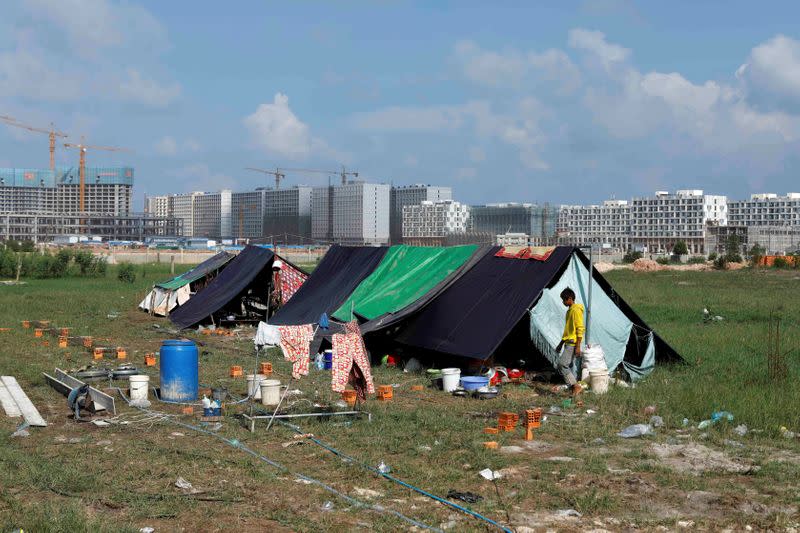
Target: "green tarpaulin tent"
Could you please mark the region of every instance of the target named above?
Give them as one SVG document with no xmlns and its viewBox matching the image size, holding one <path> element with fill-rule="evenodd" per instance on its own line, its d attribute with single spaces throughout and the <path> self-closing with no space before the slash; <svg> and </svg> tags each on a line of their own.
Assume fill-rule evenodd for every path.
<svg viewBox="0 0 800 533">
<path fill-rule="evenodd" d="M 478 247 L 473 245 L 439 248 L 398 245 L 390 248 L 377 268 L 366 278 L 362 281 L 342 306 L 333 313 L 333 317 L 342 321 L 350 320 L 353 314 L 371 320 L 384 314 L 395 312 L 412 303 L 424 295 L 467 261 Z"/>
</svg>

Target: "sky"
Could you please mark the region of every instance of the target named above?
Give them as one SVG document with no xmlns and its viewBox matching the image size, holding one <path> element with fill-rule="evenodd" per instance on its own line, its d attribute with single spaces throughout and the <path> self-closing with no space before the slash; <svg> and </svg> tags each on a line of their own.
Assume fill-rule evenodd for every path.
<svg viewBox="0 0 800 533">
<path fill-rule="evenodd" d="M 635 2 L 623 0 L 582 0 L 560 2 L 402 1 L 189 2 L 90 0 L 6 0 L 0 20 L 0 115 L 45 128 L 52 122 L 74 142 L 127 148 L 129 152 L 88 151 L 87 165 L 129 165 L 135 167 L 135 207 L 141 208 L 143 195 L 222 189 L 244 190 L 273 183 L 270 178 L 245 167 L 338 170 L 343 164 L 363 179 L 404 185 L 419 183 L 453 186 L 455 199 L 468 203 L 503 202 L 590 204 L 688 187 L 740 199 L 752 193 L 797 191 L 800 150 L 800 7 L 796 2 L 709 1 Z M 0 126 L 0 167 L 47 167 L 48 136 Z M 286 172 L 285 185 L 326 185 L 325 174 Z M 58 147 L 57 165 L 77 165 L 77 152 Z"/>
</svg>

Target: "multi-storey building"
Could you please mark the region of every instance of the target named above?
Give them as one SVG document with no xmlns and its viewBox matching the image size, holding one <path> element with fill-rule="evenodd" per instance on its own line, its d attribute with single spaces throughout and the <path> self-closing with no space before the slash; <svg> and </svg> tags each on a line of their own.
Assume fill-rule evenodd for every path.
<svg viewBox="0 0 800 533">
<path fill-rule="evenodd" d="M 306 244 L 310 242 L 312 231 L 312 220 L 311 216 L 312 204 L 312 188 L 307 186 L 295 186 L 290 188 L 280 189 L 263 189 L 264 205 L 263 236 L 270 242 L 285 244 Z"/>
<path fill-rule="evenodd" d="M 238 192 L 232 193 L 231 200 L 231 224 L 233 236 L 241 240 L 259 239 L 263 236 L 264 216 L 264 189 L 258 189 L 254 191 Z"/>
<path fill-rule="evenodd" d="M 144 208 L 145 212 L 154 216 L 161 216 L 165 217 L 170 216 L 171 212 L 170 203 L 170 196 L 163 195 L 159 196 L 145 196 L 145 203 Z"/>
<path fill-rule="evenodd" d="M 58 213 L 76 213 L 80 211 L 80 201 L 79 170 L 76 166 L 57 170 L 1 168 L 0 173 L 0 212 Z M 133 167 L 87 167 L 85 171 L 84 204 L 84 213 L 91 213 L 117 215 L 128 215 L 131 211 L 131 198 L 133 182 Z"/>
<path fill-rule="evenodd" d="M 353 245 L 380 245 L 389 243 L 390 188 L 389 184 L 380 184 L 354 181 L 343 185 L 313 188 L 311 209 L 312 235 L 315 240 Z"/>
<path fill-rule="evenodd" d="M 620 251 L 628 251 L 630 244 L 631 220 L 631 208 L 628 202 L 624 200 L 607 200 L 601 205 L 574 205 L 562 206 L 559 212 L 557 229 L 558 239 L 561 244 L 584 245 L 595 245 L 605 249 Z"/>
<path fill-rule="evenodd" d="M 520 233 L 529 235 L 531 241 L 537 244 L 548 244 L 555 238 L 558 215 L 558 209 L 548 204 L 540 205 L 525 203 L 498 203 L 470 207 L 470 233 L 488 233 L 492 235 L 499 235 L 509 233 Z"/>
<path fill-rule="evenodd" d="M 423 201 L 417 205 L 408 205 L 403 207 L 402 232 L 403 242 L 414 245 L 444 245 L 449 236 L 466 233 L 469 219 L 469 206 L 450 200 L 443 201 Z"/>
<path fill-rule="evenodd" d="M 452 200 L 452 188 L 448 187 L 435 186 L 420 184 L 416 184 L 408 186 L 392 186 L 390 194 L 391 211 L 390 214 L 390 239 L 392 244 L 399 244 L 404 238 L 403 232 L 404 206 L 420 205 L 423 202 L 434 202 Z"/>
<path fill-rule="evenodd" d="M 655 196 L 634 198 L 631 204 L 631 244 L 633 248 L 655 252 L 670 252 L 677 241 L 685 241 L 690 253 L 704 253 L 706 228 L 708 224 L 727 225 L 728 217 L 726 196 L 704 195 L 702 190 L 678 190 L 674 195 L 664 191 L 657 191 Z"/>
<path fill-rule="evenodd" d="M 216 192 L 197 192 L 160 196 L 146 197 L 145 204 L 149 214 L 151 209 L 160 209 L 167 204 L 167 216 L 180 218 L 184 234 L 189 237 L 228 238 L 233 237 L 232 202 L 232 192 L 228 189 Z"/>
<path fill-rule="evenodd" d="M 735 201 L 728 201 L 728 220 L 731 225 L 756 226 L 800 226 L 800 193 L 794 193 L 790 192 L 783 196 L 772 193 L 752 194 L 749 200 Z"/>
<path fill-rule="evenodd" d="M 131 214 L 127 215 L 72 213 L 27 213 L 0 213 L 0 240 L 29 240 L 35 242 L 48 242 L 57 241 L 64 236 L 85 235 L 112 241 L 116 240 L 144 242 L 147 238 L 157 236 L 182 236 L 181 220 L 171 217 L 160 217 L 147 214 Z"/>
</svg>

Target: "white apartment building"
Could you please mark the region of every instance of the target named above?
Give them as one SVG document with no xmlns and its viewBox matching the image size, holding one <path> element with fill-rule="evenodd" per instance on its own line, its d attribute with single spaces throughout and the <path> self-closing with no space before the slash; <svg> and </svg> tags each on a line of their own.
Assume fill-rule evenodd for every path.
<svg viewBox="0 0 800 533">
<path fill-rule="evenodd" d="M 745 226 L 800 226 L 800 193 L 791 192 L 783 196 L 771 193 L 752 194 L 749 200 L 735 201 L 728 202 L 728 220 L 730 225 Z"/>
<path fill-rule="evenodd" d="M 425 244 L 425 240 L 440 240 L 449 235 L 466 233 L 469 219 L 469 206 L 450 200 L 442 201 L 423 201 L 416 205 L 405 205 L 402 210 L 402 235 L 404 243 Z"/>
<path fill-rule="evenodd" d="M 170 216 L 170 198 L 164 194 L 159 196 L 145 196 L 145 203 L 144 207 L 145 213 L 155 216 L 164 217 Z"/>
<path fill-rule="evenodd" d="M 702 190 L 679 190 L 672 194 L 666 191 L 656 191 L 655 196 L 634 198 L 631 203 L 631 246 L 636 249 L 653 253 L 670 252 L 677 241 L 685 241 L 690 253 L 704 253 L 706 225 L 727 225 L 728 221 L 727 197 L 718 195 L 705 195 Z"/>
<path fill-rule="evenodd" d="M 296 186 L 285 189 L 267 189 L 263 191 L 264 203 L 263 236 L 271 242 L 286 244 L 305 244 L 309 243 L 312 231 L 311 224 L 312 196 L 312 188 L 307 186 Z"/>
<path fill-rule="evenodd" d="M 404 206 L 420 205 L 423 202 L 435 202 L 452 200 L 452 188 L 448 187 L 434 186 L 422 184 L 416 184 L 407 186 L 392 186 L 390 196 L 391 209 L 390 216 L 390 238 L 392 244 L 399 244 L 404 238 L 403 232 Z"/>
<path fill-rule="evenodd" d="M 595 245 L 605 249 L 619 251 L 627 251 L 630 247 L 631 221 L 631 206 L 627 200 L 605 200 L 602 205 L 562 205 L 559 211 L 556 231 L 559 244 L 578 245 Z"/>
<path fill-rule="evenodd" d="M 168 213 L 164 216 L 174 216 L 182 221 L 184 235 L 213 238 L 229 238 L 233 236 L 233 229 L 231 216 L 232 208 L 232 192 L 228 189 L 216 192 L 197 192 L 160 196 L 147 197 L 145 203 L 149 213 L 151 208 L 161 210 L 166 202 Z"/>
<path fill-rule="evenodd" d="M 333 188 L 332 208 L 333 240 L 341 244 L 358 245 L 386 245 L 389 241 L 390 185 L 384 184 L 357 182 L 352 182 Z"/>
</svg>

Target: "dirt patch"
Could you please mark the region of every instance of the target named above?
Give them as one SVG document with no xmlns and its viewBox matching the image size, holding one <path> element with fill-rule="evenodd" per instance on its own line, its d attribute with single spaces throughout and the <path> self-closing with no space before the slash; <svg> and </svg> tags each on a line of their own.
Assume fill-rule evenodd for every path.
<svg viewBox="0 0 800 533">
<path fill-rule="evenodd" d="M 660 271 L 665 269 L 663 265 L 661 265 L 655 261 L 648 259 L 641 258 L 634 261 L 632 267 L 635 272 L 641 272 Z"/>
<path fill-rule="evenodd" d="M 660 444 L 654 443 L 650 447 L 662 464 L 674 470 L 697 475 L 709 471 L 720 471 L 743 474 L 757 471 L 758 467 L 748 463 L 735 461 L 722 452 L 714 450 L 703 445 L 695 443 L 679 444 Z"/>
<path fill-rule="evenodd" d="M 616 265 L 612 263 L 604 262 L 598 262 L 593 265 L 598 272 L 603 273 L 620 268 L 625 268 L 620 265 Z"/>
</svg>

